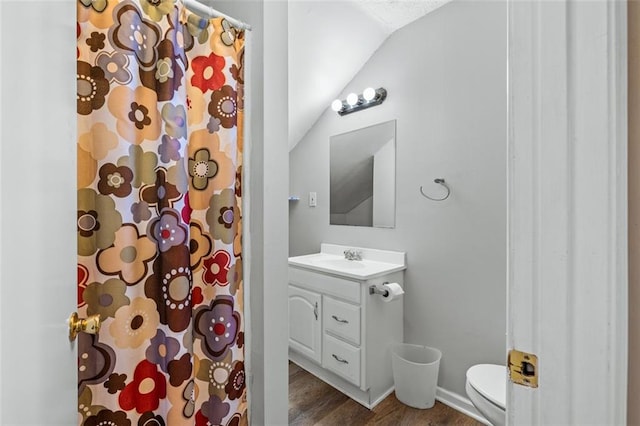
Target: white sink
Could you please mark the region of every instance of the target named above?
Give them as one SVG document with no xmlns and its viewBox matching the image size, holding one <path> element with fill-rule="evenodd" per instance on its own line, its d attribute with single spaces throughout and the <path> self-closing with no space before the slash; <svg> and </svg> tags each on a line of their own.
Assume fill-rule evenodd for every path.
<svg viewBox="0 0 640 426">
<path fill-rule="evenodd" d="M 324 272 L 360 280 L 365 280 L 390 273 L 406 269 L 405 252 L 399 252 L 330 244 L 322 243 L 320 252 L 308 255 L 298 256 L 289 258 L 289 265 L 321 272 Z M 362 253 L 362 260 L 347 260 L 344 256 L 344 250 L 351 249 L 356 250 Z"/>
<path fill-rule="evenodd" d="M 318 259 L 313 259 L 312 262 L 320 266 L 323 266 L 328 268 L 343 269 L 359 269 L 366 268 L 368 262 L 364 260 L 360 261 L 350 260 L 343 258 L 326 258 L 322 257 Z"/>
</svg>

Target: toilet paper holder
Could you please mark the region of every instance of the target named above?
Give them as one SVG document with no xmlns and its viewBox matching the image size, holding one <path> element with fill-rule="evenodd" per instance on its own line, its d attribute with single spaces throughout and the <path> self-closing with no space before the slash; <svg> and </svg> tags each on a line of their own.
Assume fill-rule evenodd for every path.
<svg viewBox="0 0 640 426">
<path fill-rule="evenodd" d="M 384 297 L 386 297 L 389 295 L 389 291 L 385 288 L 382 286 L 390 283 L 388 282 L 383 282 L 382 285 L 371 285 L 369 288 L 369 294 L 371 295 L 378 294 Z"/>
</svg>

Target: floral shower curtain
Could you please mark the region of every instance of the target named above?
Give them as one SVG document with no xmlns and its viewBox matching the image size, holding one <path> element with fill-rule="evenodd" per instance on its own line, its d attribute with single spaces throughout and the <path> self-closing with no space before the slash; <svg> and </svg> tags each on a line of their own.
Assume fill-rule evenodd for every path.
<svg viewBox="0 0 640 426">
<path fill-rule="evenodd" d="M 78 301 L 80 317 L 99 314 L 103 322 L 99 335 L 80 334 L 78 345 L 78 420 L 83 425 L 246 425 L 243 313 L 241 203 L 244 33 L 231 27 L 224 19 L 204 19 L 187 11 L 179 0 L 77 0 L 78 211 L 77 216 L 78 261 Z"/>
</svg>

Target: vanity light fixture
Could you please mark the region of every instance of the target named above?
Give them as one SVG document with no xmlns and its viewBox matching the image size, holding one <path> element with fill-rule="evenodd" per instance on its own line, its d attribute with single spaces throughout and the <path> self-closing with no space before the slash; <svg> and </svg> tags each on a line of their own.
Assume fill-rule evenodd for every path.
<svg viewBox="0 0 640 426">
<path fill-rule="evenodd" d="M 386 98 L 388 92 L 383 88 L 374 89 L 370 87 L 365 89 L 361 95 L 358 95 L 354 93 L 350 93 L 345 100 L 336 99 L 332 102 L 331 107 L 333 111 L 337 112 L 341 116 L 364 109 L 381 104 Z"/>
</svg>

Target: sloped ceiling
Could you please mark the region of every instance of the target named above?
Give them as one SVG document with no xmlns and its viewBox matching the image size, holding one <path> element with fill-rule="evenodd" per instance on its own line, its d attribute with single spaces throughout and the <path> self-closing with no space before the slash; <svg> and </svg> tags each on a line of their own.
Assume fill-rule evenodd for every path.
<svg viewBox="0 0 640 426">
<path fill-rule="evenodd" d="M 323 112 L 340 93 L 389 35 L 400 28 L 436 9 L 451 0 L 344 0 L 338 1 L 290 0 L 289 5 L 289 144 L 290 150 L 302 139 Z"/>
</svg>

